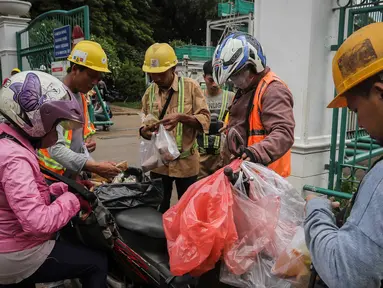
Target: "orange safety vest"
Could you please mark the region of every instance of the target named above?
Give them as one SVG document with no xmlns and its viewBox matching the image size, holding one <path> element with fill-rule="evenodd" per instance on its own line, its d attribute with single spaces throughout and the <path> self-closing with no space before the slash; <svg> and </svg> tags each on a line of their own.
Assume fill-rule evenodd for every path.
<svg viewBox="0 0 383 288">
<path fill-rule="evenodd" d="M 265 92 L 269 84 L 274 81 L 278 81 L 287 87 L 287 85 L 274 73 L 270 71 L 262 78 L 257 88 L 254 96 L 253 105 L 253 110 L 249 117 L 249 131 L 248 146 L 258 143 L 262 141 L 267 137 L 266 132 L 262 123 L 260 115 L 262 111 L 261 99 Z M 282 156 L 282 157 L 267 166 L 283 177 L 288 177 L 291 173 L 291 149 Z"/>
<path fill-rule="evenodd" d="M 66 169 L 63 166 L 53 159 L 51 157 L 47 149 L 39 149 L 37 153 L 38 154 L 39 162 L 40 166 L 45 168 L 53 172 L 58 174 L 63 175 Z M 83 127 L 83 131 L 84 139 L 86 139 L 95 133 L 96 131 L 94 126 L 90 119 L 87 106 L 87 102 L 84 94 L 80 94 L 81 96 L 83 107 L 84 122 Z M 66 147 L 70 148 L 72 139 L 72 130 L 65 130 L 64 133 L 65 143 Z M 44 175 L 47 179 L 56 180 L 46 175 Z"/>
</svg>

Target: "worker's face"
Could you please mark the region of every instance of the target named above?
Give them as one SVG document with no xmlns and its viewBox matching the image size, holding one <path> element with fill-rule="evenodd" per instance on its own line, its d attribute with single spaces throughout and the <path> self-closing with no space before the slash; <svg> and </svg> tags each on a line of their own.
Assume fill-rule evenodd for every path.
<svg viewBox="0 0 383 288">
<path fill-rule="evenodd" d="M 172 69 L 170 69 L 166 71 L 161 73 L 149 73 L 149 75 L 154 82 L 155 83 L 161 88 L 163 89 L 167 89 L 171 86 L 174 79 L 174 70 Z"/>
<path fill-rule="evenodd" d="M 346 96 L 349 109 L 357 113 L 358 119 L 358 123 L 360 128 L 364 128 L 369 133 L 372 138 L 377 140 L 379 143 L 383 144 L 383 125 L 380 123 L 383 118 L 383 83 L 376 82 L 373 86 L 369 92 L 369 96 L 363 95 L 359 95 L 359 92 L 346 93 L 345 97 Z"/>
<path fill-rule="evenodd" d="M 212 75 L 204 75 L 204 78 L 206 85 L 208 91 L 214 93 L 218 93 L 220 89 L 220 88 L 216 82 L 214 80 Z"/>
<path fill-rule="evenodd" d="M 251 85 L 253 81 L 256 76 L 257 75 L 253 73 L 248 65 L 246 65 L 246 66 L 237 72 L 230 76 L 230 79 L 237 88 L 244 90 L 248 88 Z"/>
<path fill-rule="evenodd" d="M 92 70 L 88 68 L 86 68 L 81 71 L 77 65 L 74 65 L 72 71 L 72 77 L 73 85 L 71 86 L 75 87 L 75 93 L 79 92 L 82 93 L 87 93 L 98 83 L 102 76 L 102 73 L 97 71 Z"/>
</svg>

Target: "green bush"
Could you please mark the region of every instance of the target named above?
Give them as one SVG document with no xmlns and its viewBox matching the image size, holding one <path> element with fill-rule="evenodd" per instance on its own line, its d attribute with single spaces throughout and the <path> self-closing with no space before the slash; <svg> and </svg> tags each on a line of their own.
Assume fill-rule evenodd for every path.
<svg viewBox="0 0 383 288">
<path fill-rule="evenodd" d="M 121 63 L 118 57 L 116 46 L 117 46 L 116 42 L 112 39 L 106 37 L 91 35 L 91 40 L 96 42 L 100 44 L 104 50 L 107 55 L 108 61 L 109 70 L 113 73 L 110 74 L 106 73 L 104 77 L 108 80 L 112 80 L 113 83 L 117 78 L 118 78 L 121 66 Z"/>
<path fill-rule="evenodd" d="M 118 78 L 115 81 L 115 87 L 125 99 L 130 102 L 135 101 L 140 101 L 144 93 L 146 88 L 145 83 L 145 76 L 140 67 L 135 66 L 130 62 L 126 62 L 121 66 Z"/>
</svg>

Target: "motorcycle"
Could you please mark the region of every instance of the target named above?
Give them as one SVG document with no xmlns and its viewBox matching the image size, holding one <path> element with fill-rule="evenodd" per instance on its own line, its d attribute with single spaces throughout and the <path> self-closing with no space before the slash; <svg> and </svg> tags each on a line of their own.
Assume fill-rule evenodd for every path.
<svg viewBox="0 0 383 288">
<path fill-rule="evenodd" d="M 109 268 L 108 286 L 112 288 L 154 287 L 163 288 L 167 287 L 178 288 L 232 287 L 219 282 L 220 263 L 217 263 L 216 268 L 197 278 L 190 275 L 176 276 L 172 275 L 169 265 L 169 257 L 167 249 L 167 242 L 162 223 L 162 214 L 152 207 L 147 207 L 143 206 L 112 212 L 119 231 L 119 236 L 114 242 L 114 247 L 108 252 Z M 76 230 L 72 225 L 68 225 L 62 232 L 66 241 L 77 242 L 82 242 Z M 127 174 L 136 178 L 137 182 L 132 184 L 141 184 L 144 179 L 142 169 L 128 168 Z M 82 188 L 78 191 L 78 186 L 73 190 L 72 184 L 65 181 L 73 192 L 79 193 L 86 199 L 90 199 L 89 192 Z M 225 174 L 234 184 L 238 176 L 229 168 L 225 168 Z"/>
</svg>

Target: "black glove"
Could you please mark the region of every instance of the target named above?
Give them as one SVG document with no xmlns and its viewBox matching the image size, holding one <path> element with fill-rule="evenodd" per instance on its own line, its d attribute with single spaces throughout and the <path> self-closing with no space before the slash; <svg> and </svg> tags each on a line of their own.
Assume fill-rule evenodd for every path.
<svg viewBox="0 0 383 288">
<path fill-rule="evenodd" d="M 252 151 L 247 148 L 244 148 L 243 151 L 243 153 L 247 155 L 247 157 L 249 157 L 251 162 L 256 163 L 258 162 L 254 155 Z"/>
</svg>

